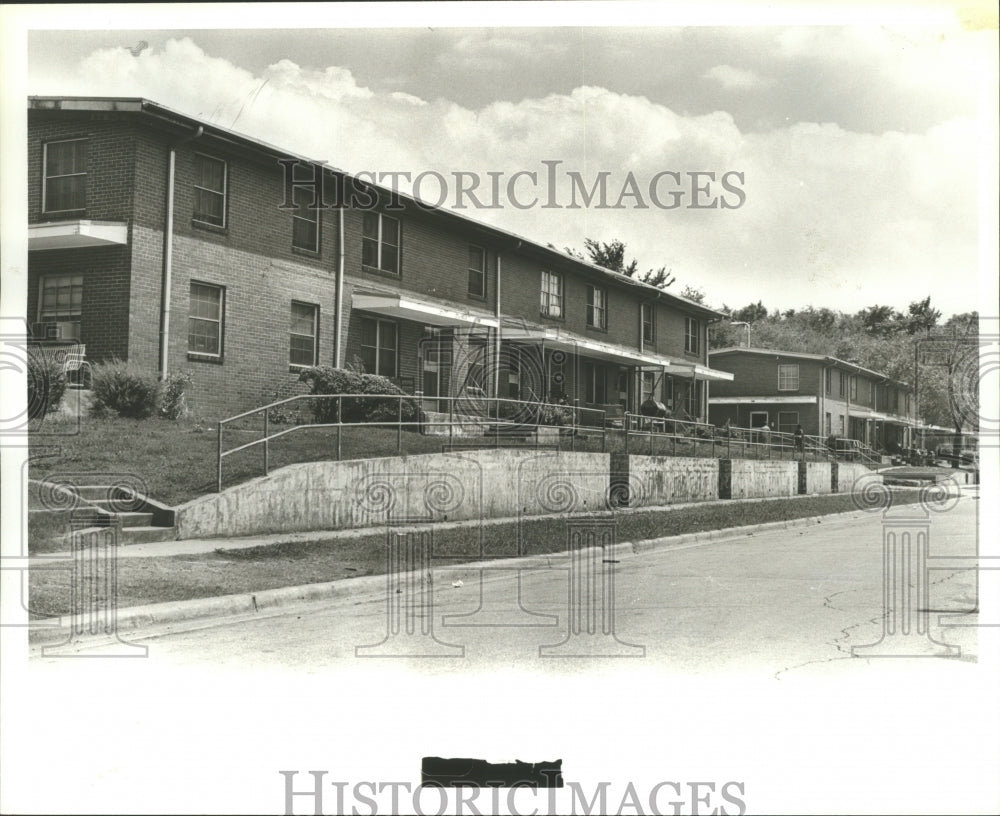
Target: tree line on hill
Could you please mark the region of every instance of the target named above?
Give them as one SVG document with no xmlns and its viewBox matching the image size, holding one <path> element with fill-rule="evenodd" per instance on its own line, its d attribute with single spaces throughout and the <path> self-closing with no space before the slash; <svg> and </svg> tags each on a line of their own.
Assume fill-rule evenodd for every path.
<svg viewBox="0 0 1000 816">
<path fill-rule="evenodd" d="M 978 431 L 979 401 L 979 317 L 976 311 L 953 315 L 942 322 L 942 313 L 932 305 L 930 296 L 909 303 L 905 313 L 887 305 L 876 304 L 852 313 L 810 306 L 800 309 L 770 310 L 760 301 L 735 309 L 723 304 L 720 309 L 729 319 L 710 325 L 709 349 L 744 346 L 821 354 L 852 362 L 916 388 L 916 416 L 921 422 L 962 431 Z M 625 261 L 626 244 L 616 239 L 606 243 L 586 238 L 585 253 L 567 247 L 568 254 L 666 290 L 677 278 L 663 267 L 640 274 L 637 260 Z M 707 306 L 705 292 L 688 284 L 678 295 Z"/>
</svg>

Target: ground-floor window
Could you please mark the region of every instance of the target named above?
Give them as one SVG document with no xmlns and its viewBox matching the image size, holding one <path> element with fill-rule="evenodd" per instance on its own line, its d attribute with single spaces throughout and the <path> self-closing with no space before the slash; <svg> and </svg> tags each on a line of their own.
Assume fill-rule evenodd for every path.
<svg viewBox="0 0 1000 816">
<path fill-rule="evenodd" d="M 225 289 L 219 286 L 192 281 L 190 285 L 190 301 L 188 343 L 188 353 L 221 358 L 223 349 L 223 330 Z"/>
<path fill-rule="evenodd" d="M 778 431 L 784 433 L 794 433 L 799 423 L 799 412 L 778 412 Z"/>
<path fill-rule="evenodd" d="M 80 324 L 82 312 L 83 275 L 49 275 L 41 277 L 38 320 L 43 323 L 56 324 L 55 328 L 45 328 L 46 336 L 54 336 L 64 339 L 80 339 Z"/>
<path fill-rule="evenodd" d="M 607 404 L 606 374 L 603 366 L 590 362 L 584 362 L 583 373 L 585 389 L 585 397 L 588 404 L 600 405 Z"/>
<path fill-rule="evenodd" d="M 832 417 L 831 413 L 825 413 L 825 435 L 829 437 L 832 433 Z"/>
<path fill-rule="evenodd" d="M 291 306 L 290 340 L 289 363 L 293 366 L 313 366 L 317 364 L 319 313 L 319 306 L 312 304 L 292 301 Z"/>
<path fill-rule="evenodd" d="M 750 414 L 750 428 L 761 428 L 767 426 L 768 422 L 768 413 L 765 411 L 752 411 Z"/>
<path fill-rule="evenodd" d="M 392 321 L 367 318 L 361 318 L 361 359 L 366 373 L 378 374 L 387 377 L 396 377 L 398 370 L 398 335 L 397 324 Z"/>
<path fill-rule="evenodd" d="M 656 377 L 655 372 L 642 372 L 641 381 L 641 403 L 654 398 Z"/>
</svg>

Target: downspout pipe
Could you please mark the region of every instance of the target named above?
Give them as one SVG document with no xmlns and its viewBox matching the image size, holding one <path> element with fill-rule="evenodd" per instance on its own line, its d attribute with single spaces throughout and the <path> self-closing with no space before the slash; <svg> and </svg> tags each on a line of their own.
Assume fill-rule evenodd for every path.
<svg viewBox="0 0 1000 816">
<path fill-rule="evenodd" d="M 174 199 L 176 152 L 177 148 L 202 136 L 204 132 L 203 126 L 199 125 L 194 133 L 187 136 L 174 143 L 170 148 L 168 160 L 167 195 L 163 234 L 163 262 L 161 296 L 160 344 L 160 381 L 166 380 L 169 372 L 168 368 L 172 280 L 172 254 L 174 223 Z"/>
<path fill-rule="evenodd" d="M 334 347 L 334 368 L 340 368 L 342 364 L 342 331 L 343 309 L 343 293 L 345 266 L 345 234 L 344 201 L 341 201 L 338 210 L 338 259 L 336 277 L 336 290 L 335 303 L 336 313 Z"/>
</svg>

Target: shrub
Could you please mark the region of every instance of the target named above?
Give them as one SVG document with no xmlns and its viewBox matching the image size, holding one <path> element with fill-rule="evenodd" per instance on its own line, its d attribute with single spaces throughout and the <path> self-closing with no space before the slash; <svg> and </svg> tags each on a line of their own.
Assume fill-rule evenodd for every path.
<svg viewBox="0 0 1000 816">
<path fill-rule="evenodd" d="M 542 405 L 539 413 L 538 424 L 562 426 L 572 424 L 573 410 L 567 406 L 558 404 L 551 404 L 547 403 Z"/>
<path fill-rule="evenodd" d="M 167 419 L 176 420 L 186 415 L 188 411 L 185 401 L 185 392 L 192 383 L 192 376 L 187 372 L 176 372 L 169 375 L 162 384 L 162 396 L 160 402 L 160 415 Z"/>
<path fill-rule="evenodd" d="M 147 418 L 157 410 L 161 385 L 154 376 L 131 362 L 124 362 L 116 358 L 93 366 L 93 391 L 94 395 L 93 412 L 98 415 L 113 413 L 121 417 L 136 418 Z"/>
<path fill-rule="evenodd" d="M 60 362 L 45 347 L 31 346 L 27 354 L 28 370 L 27 384 L 28 388 L 28 415 L 30 419 L 40 418 L 58 408 L 66 388 L 66 377 Z"/>
<path fill-rule="evenodd" d="M 310 393 L 319 395 L 354 394 L 389 395 L 401 395 L 405 393 L 386 378 L 378 375 L 364 374 L 348 369 L 337 369 L 327 366 L 319 366 L 306 369 L 300 374 L 299 380 L 310 385 Z M 338 400 L 312 400 L 312 410 L 315 422 L 322 423 L 342 421 L 346 423 L 396 421 L 399 416 L 399 401 L 395 399 L 379 399 L 349 398 L 342 400 L 342 418 L 338 417 Z M 411 422 L 420 418 L 416 403 L 413 399 L 402 400 L 402 421 Z"/>
</svg>

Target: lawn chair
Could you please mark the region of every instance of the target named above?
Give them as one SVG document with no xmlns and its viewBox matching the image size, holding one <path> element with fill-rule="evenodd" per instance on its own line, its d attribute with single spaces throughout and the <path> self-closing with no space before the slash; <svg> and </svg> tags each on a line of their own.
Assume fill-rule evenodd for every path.
<svg viewBox="0 0 1000 816">
<path fill-rule="evenodd" d="M 69 381 L 71 372 L 78 372 L 80 388 L 85 388 L 85 379 L 82 372 L 86 369 L 89 374 L 91 387 L 93 384 L 93 377 L 90 364 L 85 358 L 86 346 L 83 344 L 76 344 L 71 350 L 66 353 L 63 363 L 63 372 Z"/>
</svg>

